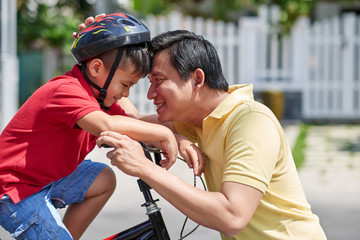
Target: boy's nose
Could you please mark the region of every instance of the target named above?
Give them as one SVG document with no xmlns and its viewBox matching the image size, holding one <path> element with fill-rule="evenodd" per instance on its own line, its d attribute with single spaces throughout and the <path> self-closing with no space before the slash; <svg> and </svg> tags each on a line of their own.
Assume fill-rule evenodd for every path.
<svg viewBox="0 0 360 240">
<path fill-rule="evenodd" d="M 124 91 L 122 92 L 122 96 L 127 98 L 129 95 L 129 89 L 128 91 Z"/>
</svg>

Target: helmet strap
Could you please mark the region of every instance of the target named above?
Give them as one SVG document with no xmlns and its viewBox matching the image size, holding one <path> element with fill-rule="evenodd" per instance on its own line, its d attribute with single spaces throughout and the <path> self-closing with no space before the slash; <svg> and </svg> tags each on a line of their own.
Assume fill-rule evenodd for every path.
<svg viewBox="0 0 360 240">
<path fill-rule="evenodd" d="M 82 65 L 82 72 L 85 78 L 88 83 L 99 91 L 99 95 L 97 99 L 98 102 L 101 108 L 105 110 L 109 110 L 111 108 L 104 106 L 104 101 L 107 95 L 107 90 L 111 82 L 117 68 L 119 64 L 123 54 L 124 48 L 119 48 L 117 54 L 106 81 L 103 87 L 101 88 L 96 84 L 89 79 L 87 75 L 85 70 L 86 70 L 85 64 Z"/>
<path fill-rule="evenodd" d="M 100 87 L 96 84 L 90 80 L 86 73 L 86 65 L 85 63 L 81 65 L 81 69 L 84 77 L 87 82 L 92 86 L 98 90 L 100 91 L 101 87 Z"/>
</svg>

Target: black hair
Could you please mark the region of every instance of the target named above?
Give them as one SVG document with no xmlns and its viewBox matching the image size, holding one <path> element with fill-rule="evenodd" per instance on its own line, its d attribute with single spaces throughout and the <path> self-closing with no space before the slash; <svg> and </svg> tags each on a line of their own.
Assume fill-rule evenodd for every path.
<svg viewBox="0 0 360 240">
<path fill-rule="evenodd" d="M 166 50 L 170 58 L 170 62 L 177 70 L 184 81 L 187 80 L 191 73 L 195 71 L 198 68 L 203 69 L 205 76 L 205 85 L 206 85 L 213 89 L 227 91 L 228 89 L 228 84 L 223 74 L 221 64 L 215 48 L 212 44 L 201 36 L 185 30 L 177 30 L 173 31 L 168 31 L 153 38 L 149 46 L 149 53 L 153 56 L 161 51 Z"/>
<path fill-rule="evenodd" d="M 145 77 L 149 73 L 151 64 L 151 58 L 148 52 L 146 44 L 137 44 L 135 45 L 127 45 L 120 48 L 124 48 L 123 55 L 119 67 L 126 68 L 130 67 L 131 63 L 134 67 L 134 73 L 141 77 Z M 108 51 L 102 54 L 98 57 L 103 61 L 106 67 L 111 67 L 115 58 L 119 48 L 117 48 Z"/>
</svg>

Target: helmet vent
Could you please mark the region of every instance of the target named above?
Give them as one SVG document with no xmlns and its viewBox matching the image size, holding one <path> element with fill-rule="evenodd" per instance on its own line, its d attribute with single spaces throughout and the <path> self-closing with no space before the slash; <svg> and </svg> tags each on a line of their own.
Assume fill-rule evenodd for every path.
<svg viewBox="0 0 360 240">
<path fill-rule="evenodd" d="M 141 22 L 140 22 L 136 19 L 130 15 L 127 15 L 128 18 L 140 25 L 142 25 Z"/>
<path fill-rule="evenodd" d="M 128 26 L 132 26 L 131 27 L 135 26 L 135 24 L 127 20 L 123 20 L 122 19 L 121 24 Z"/>
</svg>

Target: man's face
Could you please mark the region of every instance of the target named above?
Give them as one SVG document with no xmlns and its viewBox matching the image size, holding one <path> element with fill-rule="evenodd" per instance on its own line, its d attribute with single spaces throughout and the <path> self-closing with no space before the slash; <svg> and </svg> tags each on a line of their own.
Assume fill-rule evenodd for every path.
<svg viewBox="0 0 360 240">
<path fill-rule="evenodd" d="M 176 121 L 187 120 L 188 118 L 187 114 L 191 111 L 192 95 L 192 89 L 191 80 L 184 81 L 180 76 L 178 72 L 170 63 L 169 54 L 165 51 L 161 51 L 155 55 L 153 62 L 151 71 L 149 75 L 150 82 L 151 84 L 147 96 L 149 100 L 153 100 L 154 105 L 156 105 L 158 116 L 159 114 L 159 121 L 163 122 L 168 121 Z"/>
</svg>

